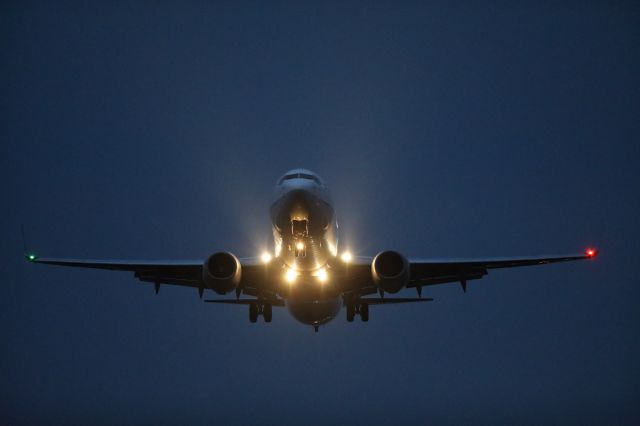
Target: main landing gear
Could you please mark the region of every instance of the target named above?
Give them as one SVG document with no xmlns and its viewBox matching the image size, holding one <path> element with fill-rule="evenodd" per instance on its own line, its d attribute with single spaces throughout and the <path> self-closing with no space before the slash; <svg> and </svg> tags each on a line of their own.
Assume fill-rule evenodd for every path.
<svg viewBox="0 0 640 426">
<path fill-rule="evenodd" d="M 360 315 L 362 322 L 367 322 L 369 319 L 369 305 L 365 303 L 357 304 L 351 303 L 346 304 L 347 318 L 347 322 L 353 322 L 355 315 L 358 314 Z"/>
<path fill-rule="evenodd" d="M 256 323 L 259 315 L 262 315 L 266 323 L 270 323 L 272 320 L 272 304 L 250 303 L 249 306 L 249 319 L 251 323 Z"/>
</svg>

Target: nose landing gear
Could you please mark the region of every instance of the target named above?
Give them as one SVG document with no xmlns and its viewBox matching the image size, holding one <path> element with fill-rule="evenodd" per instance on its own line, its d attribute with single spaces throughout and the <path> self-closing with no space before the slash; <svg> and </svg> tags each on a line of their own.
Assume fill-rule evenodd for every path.
<svg viewBox="0 0 640 426">
<path fill-rule="evenodd" d="M 353 322 L 355 315 L 360 315 L 362 322 L 368 322 L 369 318 L 369 305 L 365 303 L 348 303 L 346 306 L 346 314 L 348 322 Z"/>
<path fill-rule="evenodd" d="M 305 241 L 308 236 L 308 219 L 299 219 L 301 220 L 292 219 L 291 222 L 292 230 L 292 234 L 294 238 L 294 254 L 296 258 L 302 258 L 306 257 L 306 246 Z"/>
<path fill-rule="evenodd" d="M 272 320 L 272 304 L 249 303 L 249 319 L 251 323 L 256 323 L 259 315 L 262 315 L 266 323 L 270 323 Z"/>
</svg>

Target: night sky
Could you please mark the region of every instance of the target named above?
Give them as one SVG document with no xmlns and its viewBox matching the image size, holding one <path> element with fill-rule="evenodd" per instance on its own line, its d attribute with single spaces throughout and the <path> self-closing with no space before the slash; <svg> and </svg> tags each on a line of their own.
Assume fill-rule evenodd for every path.
<svg viewBox="0 0 640 426">
<path fill-rule="evenodd" d="M 444 3 L 376 2 L 108 2 L 82 3 L 5 1 L 0 7 L 0 171 L 2 179 L 0 321 L 0 424 L 255 424 L 259 425 L 528 423 L 629 424 L 640 422 L 640 289 L 637 268 L 640 251 L 640 8 L 636 2 L 586 2 L 581 5 L 499 2 Z M 249 324 L 247 307 L 204 305 L 193 288 L 163 286 L 158 294 L 126 273 L 29 265 L 22 256 L 20 225 L 24 224 L 30 249 L 46 257 L 157 259 L 202 259 L 219 249 L 250 257 L 272 246 L 268 210 L 275 179 L 293 167 L 307 167 L 319 173 L 331 187 L 340 225 L 341 245 L 362 256 L 392 248 L 412 257 L 475 257 L 574 253 L 594 244 L 603 250 L 596 261 L 494 271 L 463 293 L 457 283 L 426 288 L 422 295 L 436 298 L 431 304 L 372 306 L 370 323 L 346 323 L 344 310 L 318 333 L 276 308 L 272 324 Z"/>
</svg>

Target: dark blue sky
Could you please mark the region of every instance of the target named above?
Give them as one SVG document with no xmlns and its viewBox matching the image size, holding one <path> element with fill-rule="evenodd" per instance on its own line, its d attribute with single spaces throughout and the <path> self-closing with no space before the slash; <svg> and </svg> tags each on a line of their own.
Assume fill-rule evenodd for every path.
<svg viewBox="0 0 640 426">
<path fill-rule="evenodd" d="M 640 370 L 638 260 L 640 240 L 640 121 L 640 7 L 630 1 L 558 6 L 551 3 L 425 4 L 382 2 L 152 2 L 96 4 L 4 1 L 0 9 L 1 141 L 0 171 L 3 183 L 0 309 L 0 424 L 193 424 L 375 424 L 439 423 L 638 423 Z M 275 310 L 273 323 L 251 325 L 245 308 L 203 305 L 194 289 L 163 287 L 158 296 L 127 274 L 28 265 L 21 257 L 20 224 L 25 223 L 31 247 L 44 256 L 110 258 L 202 258 L 222 248 L 249 257 L 271 242 L 267 208 L 273 183 L 284 170 L 302 166 L 318 171 L 332 187 L 344 243 L 362 255 L 388 248 L 423 257 L 524 255 L 575 252 L 592 243 L 602 246 L 602 255 L 594 262 L 492 272 L 463 294 L 456 284 L 424 290 L 437 301 L 428 305 L 372 307 L 370 323 L 345 323 L 344 314 L 317 333 L 293 320 L 284 310 Z"/>
</svg>

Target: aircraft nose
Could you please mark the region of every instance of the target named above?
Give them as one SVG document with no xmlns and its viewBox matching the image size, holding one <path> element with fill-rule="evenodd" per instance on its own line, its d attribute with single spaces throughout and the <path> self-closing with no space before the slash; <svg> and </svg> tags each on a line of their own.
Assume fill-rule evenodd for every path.
<svg viewBox="0 0 640 426">
<path fill-rule="evenodd" d="M 290 213 L 291 217 L 300 220 L 307 219 L 311 210 L 313 210 L 314 206 L 318 205 L 319 201 L 315 195 L 306 189 L 297 188 L 292 190 L 291 190 L 285 195 L 283 208 Z"/>
<path fill-rule="evenodd" d="M 299 189 L 310 189 L 314 188 L 318 185 L 315 181 L 308 179 L 304 179 L 298 178 L 296 179 L 292 179 L 282 182 L 282 185 L 286 188 L 290 188 L 290 190 Z"/>
<path fill-rule="evenodd" d="M 271 216 L 273 224 L 280 230 L 292 230 L 295 222 L 305 222 L 305 228 L 309 234 L 319 234 L 329 224 L 333 217 L 333 209 L 315 190 L 297 186 L 290 189 L 283 194 L 272 204 L 271 211 Z"/>
</svg>

